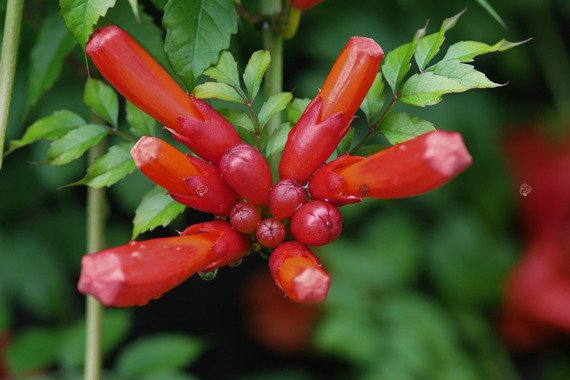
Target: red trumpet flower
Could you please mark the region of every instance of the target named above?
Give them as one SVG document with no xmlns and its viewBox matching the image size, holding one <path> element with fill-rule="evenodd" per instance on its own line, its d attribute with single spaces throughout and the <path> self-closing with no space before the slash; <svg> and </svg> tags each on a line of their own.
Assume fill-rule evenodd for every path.
<svg viewBox="0 0 570 380">
<path fill-rule="evenodd" d="M 329 158 L 340 141 L 347 132 L 352 118 L 368 92 L 378 71 L 383 56 L 383 52 L 379 45 L 372 39 L 361 37 L 352 37 L 339 56 L 328 76 L 319 95 L 312 101 L 289 134 L 283 153 L 279 168 L 280 179 L 293 179 L 302 184 L 306 183 L 315 170 Z"/>
<path fill-rule="evenodd" d="M 322 269 L 319 261 L 304 245 L 298 242 L 288 242 L 281 245 L 274 250 L 270 258 L 269 264 L 272 275 L 277 286 L 284 291 L 287 296 L 293 300 L 299 302 L 321 302 L 326 299 L 330 285 L 330 277 L 326 271 Z"/>
<path fill-rule="evenodd" d="M 130 35 L 115 25 L 108 25 L 95 32 L 86 46 L 86 51 L 103 76 L 127 99 L 168 128 L 176 138 L 190 149 L 212 163 L 217 164 L 226 148 L 241 142 L 239 135 L 227 121 L 207 104 L 187 95 L 169 75 Z"/>
<path fill-rule="evenodd" d="M 137 167 L 151 180 L 168 191 L 174 200 L 201 211 L 213 213 L 220 215 L 229 215 L 231 208 L 237 201 L 237 196 L 222 179 L 219 169 L 195 157 L 187 156 L 169 144 L 159 138 L 143 136 L 131 150 L 131 154 Z"/>
<path fill-rule="evenodd" d="M 464 144 L 460 134 L 452 132 L 437 131 L 427 133 L 413 139 L 386 149 L 367 157 L 344 155 L 327 164 L 317 171 L 309 183 L 309 192 L 314 199 L 321 199 L 339 205 L 358 202 L 365 197 L 386 199 L 408 197 L 422 194 L 435 189 L 449 181 L 471 165 L 472 159 Z"/>
<path fill-rule="evenodd" d="M 302 10 L 307 10 L 315 6 L 324 1 L 325 0 L 292 0 L 291 2 L 291 6 Z"/>
</svg>

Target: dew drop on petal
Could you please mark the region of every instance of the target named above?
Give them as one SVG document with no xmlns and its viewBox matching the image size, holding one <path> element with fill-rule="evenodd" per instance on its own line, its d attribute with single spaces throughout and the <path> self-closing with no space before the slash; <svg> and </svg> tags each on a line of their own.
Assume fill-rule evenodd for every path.
<svg viewBox="0 0 570 380">
<path fill-rule="evenodd" d="M 209 281 L 213 280 L 216 276 L 218 272 L 218 270 L 216 269 L 212 271 L 202 272 L 198 272 L 198 274 L 203 280 L 208 281 Z"/>
</svg>

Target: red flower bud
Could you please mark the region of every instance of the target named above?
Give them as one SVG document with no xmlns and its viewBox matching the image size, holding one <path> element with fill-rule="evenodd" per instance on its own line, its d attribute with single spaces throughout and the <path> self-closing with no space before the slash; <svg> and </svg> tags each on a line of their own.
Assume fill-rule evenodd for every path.
<svg viewBox="0 0 570 380">
<path fill-rule="evenodd" d="M 292 0 L 291 2 L 291 6 L 298 9 L 307 10 L 315 6 L 324 1 L 325 0 Z"/>
<path fill-rule="evenodd" d="M 128 244 L 111 248 L 92 254 L 85 255 L 82 259 L 82 265 L 78 288 L 80 292 L 92 295 L 106 306 L 116 306 L 123 307 L 137 305 L 144 305 L 152 299 L 159 298 L 162 294 L 176 286 L 193 274 L 201 270 L 212 261 L 212 248 L 217 241 L 218 235 L 214 233 L 205 233 L 200 235 L 163 238 L 140 242 L 133 241 Z"/>
<path fill-rule="evenodd" d="M 217 238 L 211 249 L 213 254 L 212 259 L 207 266 L 201 271 L 212 271 L 222 266 L 236 262 L 244 256 L 250 249 L 250 244 L 247 237 L 235 231 L 229 223 L 219 220 L 215 220 L 210 222 L 206 222 L 190 226 L 181 233 L 182 236 L 199 236 L 203 234 L 216 234 Z"/>
<path fill-rule="evenodd" d="M 269 196 L 272 185 L 272 178 L 270 169 L 265 159 L 256 149 L 249 145 L 245 144 L 238 144 L 228 149 L 224 154 L 220 162 L 220 170 L 225 181 L 241 196 L 254 205 L 265 206 L 268 204 Z"/>
<path fill-rule="evenodd" d="M 202 119 L 195 118 L 184 116 L 179 116 L 178 128 L 166 128 L 171 132 L 175 139 L 185 145 L 198 155 L 211 162 L 217 166 L 225 151 L 232 146 L 243 142 L 231 124 L 222 116 L 205 102 L 192 96 L 191 101 L 202 116 Z"/>
<path fill-rule="evenodd" d="M 189 96 L 181 89 L 173 78 L 127 33 L 115 25 L 108 25 L 95 32 L 86 46 L 86 51 L 102 74 L 124 97 L 165 126 L 176 138 L 190 149 L 210 162 L 217 164 L 223 153 L 229 146 L 239 143 L 241 139 L 233 127 L 219 114 L 204 102 Z"/>
<path fill-rule="evenodd" d="M 305 193 L 303 187 L 297 182 L 291 179 L 285 179 L 277 183 L 273 188 L 270 194 L 269 203 L 270 210 L 272 214 L 276 219 L 283 220 L 289 218 L 301 205 L 305 199 Z"/>
<path fill-rule="evenodd" d="M 319 246 L 327 244 L 335 239 L 340 235 L 343 225 L 342 217 L 337 208 L 329 203 L 321 201 L 312 201 L 302 205 L 292 216 L 290 222 L 290 230 L 295 239 L 303 243 L 314 246 Z"/>
<path fill-rule="evenodd" d="M 471 165 L 472 159 L 464 144 L 460 134 L 455 132 L 433 131 L 366 157 L 344 155 L 329 163 L 318 170 L 312 178 L 308 188 L 312 198 L 325 200 L 339 205 L 358 202 L 364 197 L 388 199 L 408 197 L 422 194 L 438 188 L 459 174 Z"/>
<path fill-rule="evenodd" d="M 164 187 L 176 201 L 201 211 L 213 213 L 217 215 L 229 215 L 231 208 L 238 200 L 237 196 L 222 179 L 218 168 L 195 157 L 185 155 L 163 140 L 153 137 L 144 136 L 137 143 L 130 152 L 137 166 L 147 177 L 160 186 Z"/>
<path fill-rule="evenodd" d="M 279 221 L 273 218 L 268 218 L 261 221 L 257 227 L 256 236 L 258 240 L 262 245 L 266 247 L 271 248 L 275 247 L 282 243 L 285 237 L 286 232 L 283 224 Z"/>
<path fill-rule="evenodd" d="M 280 164 L 279 169 L 280 178 L 291 178 L 302 184 L 306 183 L 310 177 L 330 156 L 340 141 L 347 132 L 352 118 L 368 92 L 378 71 L 383 56 L 383 52 L 379 45 L 372 39 L 361 37 L 353 37 L 349 41 L 335 63 L 328 76 L 319 95 L 312 101 L 289 134 Z"/>
<path fill-rule="evenodd" d="M 330 285 L 330 277 L 326 271 L 320 267 L 321 265 L 317 258 L 308 250 L 306 246 L 298 242 L 287 242 L 276 248 L 271 254 L 269 262 L 270 270 L 277 286 L 284 291 L 287 296 L 294 301 L 299 302 L 321 302 L 326 299 Z"/>
<path fill-rule="evenodd" d="M 259 211 L 256 207 L 251 204 L 244 202 L 239 202 L 231 208 L 230 217 L 230 222 L 232 226 L 236 231 L 247 234 L 255 232 L 259 223 L 260 223 L 261 219 Z"/>
<path fill-rule="evenodd" d="M 187 116 L 195 118 L 201 118 L 201 114 L 196 109 L 188 96 L 175 81 L 130 35 L 120 28 L 114 25 L 108 25 L 96 31 L 91 37 L 86 47 L 86 52 L 104 77 L 126 98 L 142 110 L 166 126 L 177 129 L 179 116 Z"/>
</svg>

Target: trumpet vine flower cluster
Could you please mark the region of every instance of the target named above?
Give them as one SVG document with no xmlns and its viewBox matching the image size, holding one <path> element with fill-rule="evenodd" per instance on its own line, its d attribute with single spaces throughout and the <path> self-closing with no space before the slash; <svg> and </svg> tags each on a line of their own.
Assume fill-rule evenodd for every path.
<svg viewBox="0 0 570 380">
<path fill-rule="evenodd" d="M 136 167 L 151 180 L 165 189 L 174 200 L 195 209 L 217 215 L 215 220 L 190 226 L 178 236 L 131 243 L 84 256 L 78 290 L 93 295 L 106 306 L 144 305 L 198 272 L 207 272 L 238 261 L 252 251 L 271 251 L 269 266 L 275 283 L 290 299 L 300 302 L 320 302 L 326 299 L 331 279 L 309 247 L 327 245 L 340 235 L 344 224 L 338 207 L 367 198 L 394 198 L 414 196 L 433 190 L 456 176 L 471 164 L 471 158 L 459 134 L 441 131 L 431 132 L 366 157 L 346 154 L 326 163 L 349 128 L 355 113 L 366 96 L 380 67 L 384 52 L 372 38 L 352 37 L 336 61 L 317 96 L 312 100 L 288 135 L 279 166 L 279 182 L 273 183 L 270 168 L 264 156 L 254 147 L 243 142 L 231 124 L 205 102 L 185 93 L 154 59 L 123 30 L 111 25 L 98 30 L 90 39 L 86 51 L 101 73 L 123 96 L 161 123 L 180 142 L 190 149 L 196 156 L 184 153 L 159 138 L 147 136 L 141 138 L 131 151 Z"/>
</svg>

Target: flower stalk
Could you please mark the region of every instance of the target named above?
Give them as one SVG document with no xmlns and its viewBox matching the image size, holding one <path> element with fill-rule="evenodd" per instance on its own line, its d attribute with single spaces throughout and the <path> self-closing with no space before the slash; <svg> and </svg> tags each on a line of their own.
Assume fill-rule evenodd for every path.
<svg viewBox="0 0 570 380">
<path fill-rule="evenodd" d="M 9 112 L 12 96 L 18 52 L 19 41 L 24 2 L 23 0 L 8 0 L 7 5 L 2 45 L 2 54 L 0 60 L 0 170 L 2 167 L 3 153 L 5 137 L 7 128 Z"/>
</svg>

